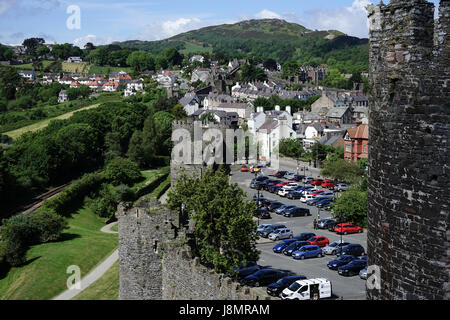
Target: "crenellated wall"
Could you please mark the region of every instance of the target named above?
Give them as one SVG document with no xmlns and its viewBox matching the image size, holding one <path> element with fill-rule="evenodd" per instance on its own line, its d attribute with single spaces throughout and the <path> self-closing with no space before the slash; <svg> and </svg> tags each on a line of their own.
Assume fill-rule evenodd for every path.
<svg viewBox="0 0 450 320">
<path fill-rule="evenodd" d="M 450 1 L 441 1 L 439 23 L 435 29 L 434 5 L 424 0 L 391 0 L 389 5 L 372 6 L 369 11 L 370 31 L 370 78 L 369 131 L 368 240 L 368 265 L 378 265 L 381 269 L 381 290 L 367 290 L 367 298 L 372 299 L 450 299 L 449 273 L 450 269 L 449 258 L 449 152 L 448 148 L 450 111 L 449 28 Z"/>
</svg>

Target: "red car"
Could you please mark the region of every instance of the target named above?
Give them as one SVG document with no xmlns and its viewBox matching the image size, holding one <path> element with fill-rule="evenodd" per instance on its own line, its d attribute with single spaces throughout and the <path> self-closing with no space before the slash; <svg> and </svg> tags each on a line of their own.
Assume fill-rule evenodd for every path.
<svg viewBox="0 0 450 320">
<path fill-rule="evenodd" d="M 321 185 L 323 181 L 323 179 L 316 179 L 314 180 L 313 180 L 309 183 L 312 185 Z"/>
<path fill-rule="evenodd" d="M 339 234 L 342 233 L 345 235 L 349 233 L 362 233 L 363 231 L 363 229 L 361 227 L 352 225 L 352 224 L 345 223 L 343 224 L 337 224 L 334 229 L 335 232 Z"/>
<path fill-rule="evenodd" d="M 241 168 L 241 172 L 248 172 L 249 170 L 247 166 L 242 166 Z"/>
<path fill-rule="evenodd" d="M 334 188 L 336 184 L 337 183 L 335 183 L 331 180 L 327 180 L 323 181 L 321 185 L 323 188 L 334 189 Z"/>
<path fill-rule="evenodd" d="M 311 238 L 307 241 L 310 245 L 316 245 L 320 247 L 324 247 L 329 244 L 329 240 L 326 237 L 322 236 L 315 236 Z"/>
<path fill-rule="evenodd" d="M 283 187 L 289 184 L 290 183 L 295 183 L 295 181 L 286 181 L 282 182 L 278 184 L 276 184 L 276 186 Z"/>
<path fill-rule="evenodd" d="M 314 193 L 310 193 L 310 195 L 315 196 L 319 195 L 324 192 L 326 191 L 323 190 L 318 190 L 316 191 L 312 192 Z"/>
</svg>

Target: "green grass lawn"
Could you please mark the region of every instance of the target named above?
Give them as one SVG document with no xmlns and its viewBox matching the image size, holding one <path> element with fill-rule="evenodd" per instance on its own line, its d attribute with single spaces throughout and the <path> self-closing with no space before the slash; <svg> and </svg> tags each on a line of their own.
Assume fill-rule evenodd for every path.
<svg viewBox="0 0 450 320">
<path fill-rule="evenodd" d="M 76 296 L 73 300 L 118 300 L 119 292 L 119 262 L 117 261 L 103 276 L 82 292 Z"/>
<path fill-rule="evenodd" d="M 27 253 L 27 262 L 24 266 L 17 268 L 12 268 L 5 274 L 0 274 L 0 300 L 49 300 L 66 290 L 66 281 L 70 275 L 66 273 L 67 267 L 74 265 L 80 266 L 82 277 L 86 276 L 92 269 L 100 263 L 118 247 L 118 236 L 114 234 L 106 234 L 99 231 L 104 225 L 104 219 L 97 216 L 87 208 L 82 208 L 68 220 L 70 228 L 64 232 L 62 241 L 37 245 L 30 248 Z"/>
</svg>

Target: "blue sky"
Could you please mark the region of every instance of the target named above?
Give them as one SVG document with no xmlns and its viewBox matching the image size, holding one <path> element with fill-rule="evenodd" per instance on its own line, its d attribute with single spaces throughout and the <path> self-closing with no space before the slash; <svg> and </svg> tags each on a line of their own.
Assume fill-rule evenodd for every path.
<svg viewBox="0 0 450 320">
<path fill-rule="evenodd" d="M 249 19 L 270 18 L 280 18 L 301 24 L 311 29 L 327 30 L 336 29 L 353 36 L 367 37 L 368 33 L 366 14 L 364 8 L 370 2 L 380 2 L 376 0 L 284 0 L 280 1 L 258 0 L 190 0 L 84 0 L 80 1 L 62 0 L 0 0 L 0 43 L 19 44 L 26 38 L 39 36 L 45 38 L 50 43 L 62 43 L 67 42 L 82 46 L 89 41 L 97 45 L 126 40 L 155 40 L 164 39 L 179 33 L 211 25 L 236 22 Z M 66 12 L 71 4 L 80 7 L 80 29 L 69 29 L 66 23 L 71 14 Z M 439 0 L 433 0 L 436 5 Z"/>
</svg>

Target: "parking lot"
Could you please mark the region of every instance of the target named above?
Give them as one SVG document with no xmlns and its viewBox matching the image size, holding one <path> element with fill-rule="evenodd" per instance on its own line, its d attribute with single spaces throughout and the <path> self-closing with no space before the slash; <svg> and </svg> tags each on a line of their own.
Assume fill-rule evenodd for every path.
<svg viewBox="0 0 450 320">
<path fill-rule="evenodd" d="M 365 281 L 358 276 L 346 277 L 341 276 L 335 271 L 328 269 L 327 263 L 337 257 L 325 255 L 323 258 L 314 258 L 302 260 L 295 260 L 291 257 L 281 254 L 277 254 L 272 251 L 273 246 L 277 243 L 262 237 L 258 242 L 257 248 L 261 251 L 260 258 L 258 264 L 264 267 L 268 267 L 292 272 L 298 275 L 303 275 L 310 279 L 323 277 L 331 281 L 333 290 L 334 298 L 339 299 L 365 299 Z M 341 239 L 341 236 L 333 232 L 326 230 L 314 230 L 313 223 L 314 219 L 332 218 L 331 212 L 320 210 L 320 217 L 318 217 L 319 212 L 318 208 L 309 206 L 297 200 L 290 200 L 271 193 L 266 191 L 260 191 L 260 195 L 263 195 L 267 199 L 280 201 L 285 204 L 292 204 L 300 207 L 309 208 L 312 216 L 288 218 L 275 213 L 271 213 L 271 219 L 259 219 L 259 224 L 284 224 L 293 231 L 294 236 L 304 232 L 311 232 L 328 238 L 330 243 Z M 246 172 L 240 172 L 239 167 L 233 169 L 231 181 L 238 184 L 246 192 L 249 199 L 253 199 L 254 195 L 259 191 L 250 188 L 250 182 L 256 175 Z M 360 234 L 355 234 L 343 235 L 342 239 L 348 242 L 362 245 L 366 251 L 367 247 L 367 236 L 365 231 Z M 280 162 L 280 170 L 285 170 L 296 173 L 296 163 L 288 162 Z M 310 168 L 305 174 L 314 178 L 319 177 L 319 169 Z M 264 168 L 263 174 L 267 176 L 274 172 Z M 299 175 L 304 173 L 299 171 Z"/>
</svg>

